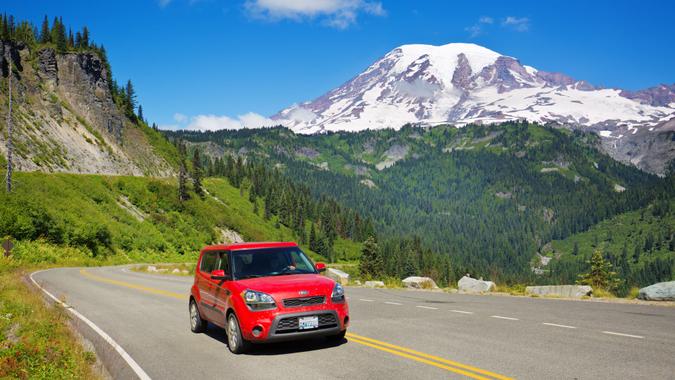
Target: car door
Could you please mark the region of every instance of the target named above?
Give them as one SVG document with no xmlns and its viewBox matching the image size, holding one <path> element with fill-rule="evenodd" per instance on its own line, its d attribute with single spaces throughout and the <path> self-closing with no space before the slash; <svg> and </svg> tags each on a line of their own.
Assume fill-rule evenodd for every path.
<svg viewBox="0 0 675 380">
<path fill-rule="evenodd" d="M 204 317 L 209 320 L 213 320 L 215 315 L 213 311 L 214 305 L 214 281 L 210 280 L 211 273 L 216 267 L 218 259 L 217 251 L 205 251 L 200 262 L 200 265 L 197 285 L 200 293 L 200 308 Z"/>
<path fill-rule="evenodd" d="M 213 280 L 213 300 L 214 304 L 213 311 L 214 314 L 212 322 L 216 324 L 224 327 L 225 323 L 225 315 L 229 304 L 231 293 L 229 286 L 230 278 L 225 280 Z M 216 255 L 217 259 L 216 269 L 219 269 L 224 271 L 225 276 L 231 276 L 230 263 L 230 256 L 228 251 L 218 251 Z"/>
</svg>

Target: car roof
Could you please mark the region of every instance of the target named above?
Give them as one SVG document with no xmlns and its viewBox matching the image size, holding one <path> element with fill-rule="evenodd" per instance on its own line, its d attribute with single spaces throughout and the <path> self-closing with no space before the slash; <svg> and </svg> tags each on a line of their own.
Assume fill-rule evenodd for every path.
<svg viewBox="0 0 675 380">
<path fill-rule="evenodd" d="M 240 243 L 228 244 L 212 245 L 204 247 L 201 251 L 222 250 L 229 250 L 231 251 L 240 250 L 267 248 L 297 247 L 297 243 L 293 242 L 249 242 L 247 243 Z"/>
</svg>

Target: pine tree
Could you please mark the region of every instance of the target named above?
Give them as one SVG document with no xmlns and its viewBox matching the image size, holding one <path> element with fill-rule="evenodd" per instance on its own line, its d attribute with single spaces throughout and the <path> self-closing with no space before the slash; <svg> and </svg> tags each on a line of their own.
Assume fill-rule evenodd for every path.
<svg viewBox="0 0 675 380">
<path fill-rule="evenodd" d="M 604 258 L 600 249 L 596 249 L 590 260 L 586 262 L 591 265 L 590 272 L 579 275 L 577 283 L 584 285 L 589 285 L 596 289 L 601 289 L 609 291 L 613 291 L 619 286 L 621 282 L 617 277 L 616 272 L 612 271 L 612 265 Z"/>
<path fill-rule="evenodd" d="M 384 264 L 380 249 L 374 237 L 371 236 L 365 241 L 362 249 L 359 268 L 360 267 L 361 276 L 373 278 L 383 274 Z"/>
<path fill-rule="evenodd" d="M 126 113 L 128 117 L 133 118 L 134 116 L 134 111 L 136 103 L 136 96 L 134 88 L 131 80 L 128 80 L 125 89 L 126 104 L 125 105 Z"/>
<path fill-rule="evenodd" d="M 178 180 L 179 182 L 178 193 L 179 201 L 183 202 L 189 199 L 190 197 L 187 191 L 187 187 L 188 175 L 185 161 L 186 149 L 184 144 L 179 141 L 178 144 L 178 150 L 180 158 L 180 164 Z"/>
<path fill-rule="evenodd" d="M 138 118 L 140 121 L 144 121 L 143 112 L 142 104 L 141 106 L 139 103 L 138 110 Z"/>
<path fill-rule="evenodd" d="M 68 37 L 68 42 L 67 44 L 68 48 L 72 48 L 75 46 L 74 37 L 72 31 L 73 30 L 69 28 Z"/>
<path fill-rule="evenodd" d="M 87 27 L 85 26 L 84 25 L 82 32 L 82 38 L 81 47 L 86 48 L 90 47 L 89 46 L 89 32 Z"/>
<path fill-rule="evenodd" d="M 574 244 L 572 254 L 574 256 L 578 256 L 579 252 L 579 249 L 578 242 L 574 242 Z"/>
<path fill-rule="evenodd" d="M 205 193 L 202 184 L 202 166 L 199 151 L 198 149 L 195 149 L 192 160 L 192 164 L 193 168 L 192 177 L 193 185 L 195 193 L 201 197 L 203 197 Z"/>
<path fill-rule="evenodd" d="M 51 36 L 49 22 L 48 17 L 45 15 L 42 25 L 40 35 L 40 42 L 43 43 L 50 43 L 51 41 Z"/>
</svg>

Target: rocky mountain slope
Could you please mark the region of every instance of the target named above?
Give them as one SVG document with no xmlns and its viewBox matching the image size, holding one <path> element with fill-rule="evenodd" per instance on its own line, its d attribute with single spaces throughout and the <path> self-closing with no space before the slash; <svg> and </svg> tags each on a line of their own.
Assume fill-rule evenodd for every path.
<svg viewBox="0 0 675 380">
<path fill-rule="evenodd" d="M 2 121 L 0 128 L 0 155 L 6 156 L 7 79 L 11 59 L 13 88 L 13 109 L 12 118 L 14 125 L 15 167 L 21 171 L 37 171 L 112 174 L 166 176 L 174 174 L 173 165 L 159 155 L 152 142 L 159 134 L 142 123 L 132 122 L 114 102 L 110 89 L 111 76 L 103 60 L 93 51 L 71 52 L 60 54 L 53 48 L 43 46 L 32 49 L 18 41 L 0 41 L 0 53 L 2 76 L 0 117 Z"/>
<path fill-rule="evenodd" d="M 459 126 L 471 123 L 492 123 L 522 119 L 543 123 L 549 123 L 594 131 L 602 137 L 604 149 L 615 158 L 654 173 L 664 173 L 668 163 L 675 155 L 673 124 L 675 117 L 675 85 L 669 86 L 664 85 L 636 92 L 596 87 L 583 80 L 577 80 L 563 74 L 542 71 L 522 64 L 515 58 L 506 56 L 477 45 L 456 43 L 441 46 L 421 45 L 404 45 L 393 50 L 345 84 L 314 100 L 284 109 L 271 118 L 299 133 L 313 133 L 327 131 L 356 131 L 368 129 L 399 128 L 407 123 L 433 125 L 448 123 Z"/>
</svg>

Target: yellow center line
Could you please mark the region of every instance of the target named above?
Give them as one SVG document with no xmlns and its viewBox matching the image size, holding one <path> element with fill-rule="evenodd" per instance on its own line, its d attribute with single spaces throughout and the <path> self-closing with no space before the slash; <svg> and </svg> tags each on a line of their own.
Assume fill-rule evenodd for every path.
<svg viewBox="0 0 675 380">
<path fill-rule="evenodd" d="M 493 379 L 506 380 L 512 380 L 511 378 L 497 374 L 492 372 L 425 353 L 352 333 L 347 333 L 349 341 L 389 353 L 432 366 L 443 369 L 478 380 L 489 380 Z M 84 269 L 80 269 L 80 274 L 92 280 L 149 293 L 182 300 L 188 299 L 188 296 L 183 294 L 136 284 L 104 277 L 90 273 Z"/>
<path fill-rule="evenodd" d="M 462 371 L 457 369 L 460 368 L 477 373 L 488 376 L 492 378 L 503 380 L 513 380 L 511 378 L 492 372 L 468 365 L 446 359 L 411 349 L 370 338 L 351 333 L 347 333 L 348 338 L 364 345 L 367 343 L 371 347 L 383 350 L 389 352 L 395 350 L 397 355 L 405 353 L 415 355 L 412 359 L 420 361 L 424 358 L 449 365 L 458 368 L 452 368 L 453 372 Z M 470 374 L 466 376 L 483 379 L 484 378 L 474 374 Z M 439 365 L 431 364 L 438 367 Z"/>
<path fill-rule="evenodd" d="M 80 269 L 80 274 L 91 279 L 96 281 L 129 288 L 145 292 L 164 296 L 178 299 L 185 300 L 189 297 L 184 294 L 144 286 L 123 281 L 115 280 L 108 278 L 99 276 L 88 272 L 84 269 Z"/>
<path fill-rule="evenodd" d="M 461 369 L 449 366 L 442 364 L 429 360 L 405 353 L 363 341 L 357 339 L 351 336 L 348 341 L 357 343 L 363 345 L 395 355 L 399 356 L 419 362 L 432 366 L 450 371 L 455 373 L 460 374 L 473 379 L 482 380 L 491 380 L 490 378 L 481 376 Z"/>
</svg>

